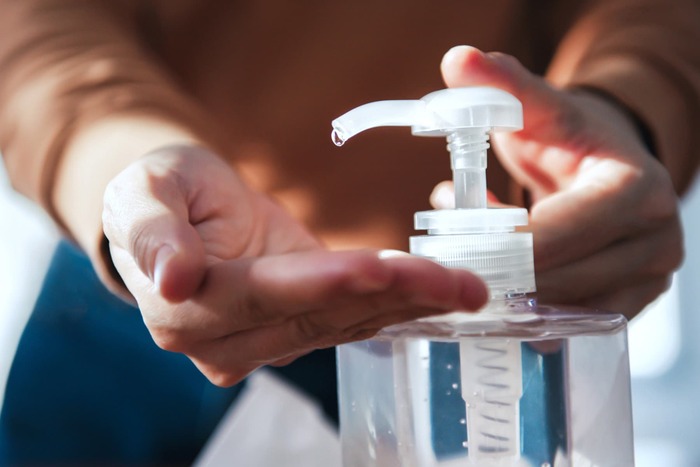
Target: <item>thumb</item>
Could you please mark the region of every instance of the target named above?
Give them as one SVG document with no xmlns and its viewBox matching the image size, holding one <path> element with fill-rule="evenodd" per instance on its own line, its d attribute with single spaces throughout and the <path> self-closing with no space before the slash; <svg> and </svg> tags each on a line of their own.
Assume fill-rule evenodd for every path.
<svg viewBox="0 0 700 467">
<path fill-rule="evenodd" d="M 150 277 L 161 295 L 167 300 L 173 302 L 180 302 L 189 298 L 197 291 L 204 277 L 206 266 L 205 254 L 202 242 L 197 232 L 187 220 L 170 213 L 156 220 L 140 231 L 135 242 L 134 256 L 140 269 Z"/>
<path fill-rule="evenodd" d="M 192 296 L 200 286 L 206 270 L 206 257 L 203 243 L 197 231 L 189 222 L 189 211 L 185 197 L 176 190 L 167 189 L 169 182 L 163 178 L 151 179 L 148 185 L 138 184 L 138 175 L 127 173 L 113 181 L 106 191 L 103 216 L 104 231 L 112 247 L 126 251 L 130 264 L 135 266 L 150 279 L 162 297 L 171 302 L 180 302 Z M 130 274 L 125 265 L 114 263 L 128 285 Z"/>
<path fill-rule="evenodd" d="M 435 186 L 430 196 L 430 202 L 434 209 L 455 209 L 455 201 L 454 186 L 452 181 L 443 181 Z M 502 203 L 492 191 L 487 190 L 487 201 L 489 207 L 503 207 L 507 204 Z"/>
</svg>

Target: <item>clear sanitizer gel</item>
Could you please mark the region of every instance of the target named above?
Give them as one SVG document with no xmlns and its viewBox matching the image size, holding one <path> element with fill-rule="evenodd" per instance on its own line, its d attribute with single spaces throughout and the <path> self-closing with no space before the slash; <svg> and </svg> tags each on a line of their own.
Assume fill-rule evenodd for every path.
<svg viewBox="0 0 700 467">
<path fill-rule="evenodd" d="M 418 212 L 415 216 L 415 227 L 428 233 L 410 238 L 410 253 L 431 259 L 447 267 L 466 268 L 480 275 L 490 287 L 490 302 L 479 313 L 456 312 L 385 328 L 373 339 L 339 346 L 338 357 L 341 443 L 344 467 L 515 466 L 555 467 L 568 466 L 630 467 L 634 465 L 626 320 L 622 315 L 538 305 L 533 297 L 535 282 L 531 234 L 515 230 L 529 221 L 524 208 L 487 208 L 486 170 L 490 131 L 514 131 L 522 128 L 522 105 L 513 95 L 490 87 L 442 89 L 417 100 L 371 102 L 334 119 L 332 138 L 338 146 L 361 131 L 380 126 L 410 126 L 415 136 L 447 136 L 455 187 L 455 209 Z"/>
</svg>

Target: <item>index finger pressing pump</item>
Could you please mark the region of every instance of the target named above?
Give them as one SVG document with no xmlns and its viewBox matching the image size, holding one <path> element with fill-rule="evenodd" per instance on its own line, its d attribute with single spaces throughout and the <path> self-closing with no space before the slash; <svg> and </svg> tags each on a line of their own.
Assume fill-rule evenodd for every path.
<svg viewBox="0 0 700 467">
<path fill-rule="evenodd" d="M 372 339 L 338 347 L 340 425 L 344 467 L 513 466 L 559 467 L 564 466 L 634 466 L 626 321 L 623 316 L 596 311 L 538 305 L 534 297 L 535 279 L 531 233 L 515 231 L 529 221 L 525 208 L 487 208 L 486 170 L 490 131 L 515 131 L 522 128 L 522 105 L 513 95 L 491 87 L 441 89 L 418 100 L 382 101 L 365 104 L 333 120 L 332 140 L 338 146 L 362 131 L 379 126 L 410 126 L 414 136 L 447 136 L 455 189 L 455 208 L 415 213 L 415 227 L 428 233 L 410 238 L 410 252 L 449 267 L 469 269 L 482 277 L 490 289 L 490 302 L 478 313 L 455 312 L 386 328 Z"/>
</svg>

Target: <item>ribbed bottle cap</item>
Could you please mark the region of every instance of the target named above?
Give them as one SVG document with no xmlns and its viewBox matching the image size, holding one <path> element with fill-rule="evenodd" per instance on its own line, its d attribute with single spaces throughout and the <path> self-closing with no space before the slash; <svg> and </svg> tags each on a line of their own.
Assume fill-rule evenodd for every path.
<svg viewBox="0 0 700 467">
<path fill-rule="evenodd" d="M 523 209 L 467 209 L 463 210 L 442 210 L 416 213 L 416 228 L 429 230 L 429 235 L 410 237 L 410 250 L 412 254 L 429 258 L 447 267 L 468 269 L 479 275 L 489 286 L 492 298 L 501 298 L 512 295 L 530 293 L 536 291 L 535 282 L 532 233 L 515 232 L 515 225 L 527 225 L 527 212 Z"/>
</svg>

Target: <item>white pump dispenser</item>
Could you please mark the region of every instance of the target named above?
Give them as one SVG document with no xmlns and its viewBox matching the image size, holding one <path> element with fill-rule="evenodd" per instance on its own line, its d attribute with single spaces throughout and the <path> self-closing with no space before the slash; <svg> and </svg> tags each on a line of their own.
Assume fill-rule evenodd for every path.
<svg viewBox="0 0 700 467">
<path fill-rule="evenodd" d="M 333 127 L 332 140 L 339 145 L 363 130 L 383 126 L 410 126 L 415 136 L 446 136 L 451 157 L 455 195 L 455 209 L 430 211 L 416 213 L 415 222 L 416 230 L 428 230 L 428 235 L 411 238 L 411 253 L 431 258 L 447 266 L 468 268 L 479 274 L 488 283 L 493 298 L 535 292 L 532 236 L 527 233 L 516 233 L 514 228 L 527 224 L 528 217 L 526 209 L 487 209 L 486 174 L 489 131 L 514 131 L 522 128 L 522 106 L 515 97 L 499 89 L 484 87 L 446 89 L 431 93 L 419 100 L 381 101 L 363 105 L 346 113 L 332 122 Z"/>
<path fill-rule="evenodd" d="M 470 269 L 480 275 L 489 286 L 492 300 L 535 292 L 534 268 L 531 233 L 515 233 L 515 227 L 528 224 L 526 209 L 488 209 L 487 204 L 486 170 L 489 131 L 510 131 L 522 129 L 522 106 L 516 98 L 502 90 L 484 87 L 446 89 L 434 92 L 418 100 L 383 101 L 366 104 L 350 111 L 333 121 L 332 139 L 337 146 L 360 132 L 370 128 L 382 126 L 410 126 L 415 136 L 446 136 L 451 157 L 456 208 L 415 213 L 415 229 L 428 231 L 428 235 L 411 237 L 410 248 L 412 254 L 430 258 L 446 266 Z M 474 463 L 484 458 L 519 458 L 519 432 L 518 402 L 521 395 L 521 355 L 519 342 L 468 339 L 460 342 L 461 389 L 467 412 L 470 458 Z M 469 315 L 454 313 L 449 319 L 456 322 L 467 319 Z M 486 309 L 506 313 L 507 307 L 490 307 Z M 492 364 L 485 366 L 479 362 L 490 358 Z M 495 319 L 484 315 L 478 318 Z"/>
<path fill-rule="evenodd" d="M 357 431 L 368 436 L 369 451 L 363 455 L 364 445 L 344 447 L 344 465 L 475 465 L 482 466 L 567 465 L 575 439 L 571 432 L 551 431 L 553 438 L 522 447 L 520 400 L 523 395 L 524 361 L 534 359 L 531 342 L 560 336 L 564 339 L 576 333 L 621 333 L 624 342 L 624 318 L 618 315 L 601 315 L 581 319 L 575 315 L 550 313 L 527 297 L 535 290 L 532 234 L 515 229 L 528 224 L 527 210 L 518 208 L 488 208 L 487 203 L 486 170 L 490 131 L 517 131 L 523 127 L 522 105 L 515 97 L 501 90 L 487 87 L 445 89 L 431 93 L 418 100 L 381 101 L 363 105 L 346 113 L 333 121 L 332 141 L 338 146 L 362 131 L 381 126 L 410 126 L 414 136 L 446 136 L 451 159 L 455 193 L 455 208 L 415 213 L 415 227 L 428 233 L 410 238 L 410 253 L 429 258 L 447 267 L 470 269 L 489 285 L 491 301 L 479 314 L 458 312 L 383 330 L 377 343 L 343 345 L 339 350 L 339 365 L 341 408 L 341 434 Z M 429 423 L 441 411 L 454 412 L 449 387 L 440 400 L 428 397 L 426 391 L 433 393 L 440 383 L 425 380 L 433 378 L 438 347 L 431 351 L 432 345 L 458 343 L 458 359 L 459 383 L 451 383 L 451 388 L 460 387 L 466 439 L 459 448 L 466 451 L 466 462 L 457 462 L 460 452 L 445 448 L 436 436 L 445 429 Z M 389 383 L 395 387 L 393 412 L 374 406 L 374 395 L 365 395 L 367 415 L 355 415 L 355 400 L 362 391 L 384 393 Z M 396 453 L 381 453 L 377 423 L 389 423 L 388 433 L 396 432 Z M 393 355 L 392 371 L 382 370 L 386 353 Z M 631 459 L 629 439 L 618 455 L 623 459 Z M 627 363 L 626 342 L 620 349 L 623 366 Z M 629 396 L 629 380 L 622 381 L 622 394 Z M 451 371 L 455 365 L 440 359 L 441 368 Z M 344 445 L 349 445 L 354 435 L 342 434 Z M 343 405 L 349 397 L 353 398 L 350 413 Z M 382 338 L 391 341 L 391 352 L 384 348 Z M 565 414 L 558 414 L 557 423 L 566 424 Z M 564 346 L 559 342 L 557 358 L 561 360 Z M 553 393 L 565 391 L 566 383 L 561 383 Z M 409 410 L 412 422 L 408 424 L 404 410 Z M 411 386 L 405 392 L 396 381 Z M 529 452 L 529 459 L 522 457 L 523 448 Z M 538 407 L 544 413 L 555 409 Z M 530 463 L 537 455 L 542 457 L 534 464 Z M 538 449 L 551 452 L 533 454 Z M 362 365 L 369 363 L 369 373 Z"/>
</svg>

